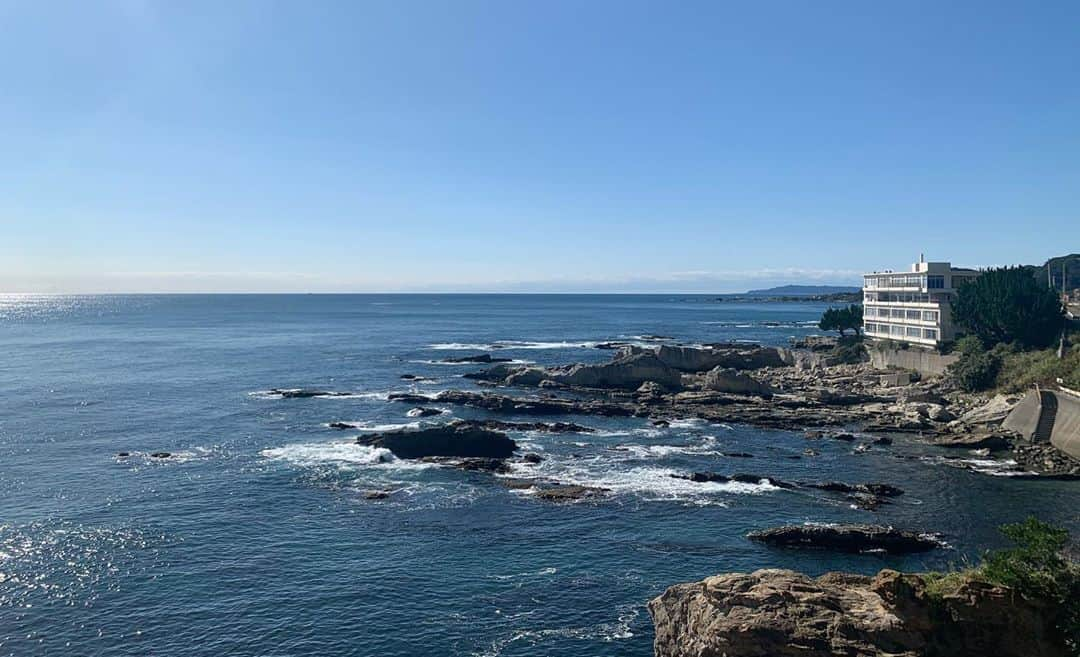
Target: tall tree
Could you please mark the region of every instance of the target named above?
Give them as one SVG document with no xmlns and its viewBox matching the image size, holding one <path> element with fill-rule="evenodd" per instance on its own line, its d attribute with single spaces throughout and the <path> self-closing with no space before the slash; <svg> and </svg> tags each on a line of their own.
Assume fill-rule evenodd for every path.
<svg viewBox="0 0 1080 657">
<path fill-rule="evenodd" d="M 1050 345 L 1062 329 L 1064 316 L 1060 298 L 1045 282 L 1041 282 L 1019 266 L 986 270 L 972 281 L 962 284 L 952 307 L 953 319 L 960 329 L 978 337 L 988 346 L 1000 343 L 1015 342 L 1022 346 L 1044 348 Z"/>
<path fill-rule="evenodd" d="M 819 329 L 827 331 L 837 330 L 842 338 L 847 330 L 854 330 L 858 335 L 861 331 L 863 320 L 863 310 L 861 305 L 852 304 L 845 308 L 830 308 L 825 311 L 819 323 Z"/>
</svg>

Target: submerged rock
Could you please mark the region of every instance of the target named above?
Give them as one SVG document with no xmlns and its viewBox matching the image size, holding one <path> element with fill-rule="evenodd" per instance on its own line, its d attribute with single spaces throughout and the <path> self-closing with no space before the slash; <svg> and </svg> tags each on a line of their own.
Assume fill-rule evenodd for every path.
<svg viewBox="0 0 1080 657">
<path fill-rule="evenodd" d="M 610 490 L 605 488 L 575 485 L 560 485 L 551 487 L 542 488 L 535 493 L 536 497 L 543 500 L 555 502 L 565 502 L 598 497 L 605 495 Z"/>
<path fill-rule="evenodd" d="M 156 452 L 152 452 L 149 457 L 156 458 L 169 458 L 173 455 L 169 452 L 160 451 Z"/>
<path fill-rule="evenodd" d="M 1053 626 L 1055 615 L 1046 601 L 1027 599 L 1008 590 L 975 581 L 965 582 L 947 596 L 931 596 L 925 578 L 884 569 L 874 577 L 832 572 L 815 579 L 794 571 L 771 569 L 712 576 L 700 582 L 674 585 L 647 605 L 655 626 L 655 657 L 1063 657 L 1068 653 Z"/>
<path fill-rule="evenodd" d="M 750 484 L 765 484 L 786 489 L 795 489 L 796 485 L 770 477 L 753 474 L 738 474 L 728 475 L 712 472 L 696 472 L 689 475 L 671 474 L 671 478 L 683 479 L 699 483 L 727 483 L 732 482 Z"/>
<path fill-rule="evenodd" d="M 286 399 L 295 398 L 332 397 L 341 396 L 347 396 L 353 393 L 308 389 L 275 389 L 268 391 L 272 394 L 277 394 Z"/>
<path fill-rule="evenodd" d="M 329 423 L 327 426 L 330 428 L 341 430 L 358 428 L 359 425 L 356 424 L 338 421 Z"/>
<path fill-rule="evenodd" d="M 928 551 L 940 547 L 939 541 L 926 534 L 877 525 L 790 525 L 749 533 L 749 539 L 779 547 L 810 548 L 828 549 L 847 553 L 881 552 L 892 554 L 905 554 Z"/>
<path fill-rule="evenodd" d="M 357 444 L 387 448 L 398 458 L 415 459 L 434 456 L 461 457 L 479 457 L 501 459 L 510 457 L 517 448 L 516 443 L 503 433 L 490 430 L 471 421 L 456 421 L 445 424 L 415 429 L 406 429 L 362 435 L 357 438 Z"/>
<path fill-rule="evenodd" d="M 880 483 L 869 483 L 849 484 L 841 482 L 822 482 L 816 483 L 805 484 L 809 487 L 832 492 L 849 493 L 861 493 L 884 497 L 893 497 L 901 495 L 905 492 L 902 489 L 888 484 Z"/>
<path fill-rule="evenodd" d="M 444 358 L 439 362 L 450 364 L 454 364 L 475 363 L 479 364 L 498 363 L 506 363 L 511 362 L 511 358 L 497 357 L 488 354 L 478 354 L 465 356 Z"/>
</svg>

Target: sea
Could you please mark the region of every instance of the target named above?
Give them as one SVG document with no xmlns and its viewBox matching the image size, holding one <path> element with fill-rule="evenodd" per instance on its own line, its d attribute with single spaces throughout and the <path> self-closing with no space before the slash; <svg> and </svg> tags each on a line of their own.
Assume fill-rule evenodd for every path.
<svg viewBox="0 0 1080 657">
<path fill-rule="evenodd" d="M 733 301 L 711 295 L 178 295 L 66 296 L 0 295 L 0 655 L 129 656 L 641 656 L 652 655 L 653 630 L 646 603 L 670 585 L 731 571 L 789 567 L 814 575 L 836 569 L 871 574 L 882 568 L 914 570 L 965 565 L 1004 543 L 995 527 L 1033 515 L 1077 530 L 1080 483 L 1010 478 L 985 457 L 927 447 L 910 436 L 858 453 L 845 441 L 811 440 L 798 433 L 677 417 L 664 429 L 638 418 L 558 417 L 598 429 L 588 434 L 511 433 L 523 450 L 543 455 L 539 466 L 515 466 L 514 474 L 611 489 L 605 498 L 558 505 L 500 485 L 498 476 L 397 459 L 385 450 L 354 444 L 360 432 L 482 416 L 482 411 L 446 406 L 438 418 L 409 418 L 409 405 L 386 400 L 390 392 L 476 389 L 462 374 L 484 366 L 442 364 L 446 358 L 485 353 L 543 365 L 607 360 L 613 353 L 596 346 L 609 341 L 652 343 L 658 335 L 689 344 L 739 341 L 781 345 L 816 332 L 823 304 Z M 771 549 L 747 540 L 746 532 L 782 524 L 872 522 L 939 534 L 943 548 L 910 557 Z M 907 491 L 875 512 L 856 509 L 843 496 L 809 489 L 785 490 L 763 483 L 695 483 L 670 476 L 698 471 L 756 474 L 791 481 L 885 482 Z M 350 394 L 323 398 L 285 398 L 272 389 L 311 388 Z M 332 430 L 331 422 L 354 422 L 360 429 Z M 419 384 L 400 379 L 403 373 L 429 377 Z M 386 499 L 367 499 L 371 490 L 389 490 Z"/>
</svg>

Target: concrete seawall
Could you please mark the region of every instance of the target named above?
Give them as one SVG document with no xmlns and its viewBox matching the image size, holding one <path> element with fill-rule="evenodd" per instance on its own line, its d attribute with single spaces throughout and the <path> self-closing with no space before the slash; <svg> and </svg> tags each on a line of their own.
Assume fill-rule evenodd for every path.
<svg viewBox="0 0 1080 657">
<path fill-rule="evenodd" d="M 1066 390 L 1044 390 L 1042 394 L 1053 398 L 1041 400 L 1038 392 L 1032 391 L 1013 409 L 1003 423 L 1003 427 L 1017 432 L 1028 440 L 1032 440 L 1035 434 L 1041 418 L 1047 413 L 1054 413 L 1053 424 L 1049 439 L 1051 444 L 1074 459 L 1080 460 L 1080 394 Z M 1044 400 L 1049 406 L 1044 407 Z"/>
<path fill-rule="evenodd" d="M 1064 391 L 1055 392 L 1058 402 L 1057 414 L 1050 442 L 1056 447 L 1075 459 L 1080 460 L 1080 397 Z"/>
<path fill-rule="evenodd" d="M 872 366 L 878 369 L 896 368 L 913 370 L 925 375 L 939 375 L 944 373 L 948 367 L 959 358 L 956 354 L 943 355 L 930 351 L 917 348 L 905 349 L 896 349 L 877 344 L 869 344 L 868 349 Z"/>
</svg>

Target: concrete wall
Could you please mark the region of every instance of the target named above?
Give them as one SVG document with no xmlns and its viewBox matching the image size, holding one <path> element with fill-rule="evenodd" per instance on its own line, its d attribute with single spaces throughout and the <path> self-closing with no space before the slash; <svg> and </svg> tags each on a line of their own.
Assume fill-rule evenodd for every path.
<svg viewBox="0 0 1080 657">
<path fill-rule="evenodd" d="M 879 344 L 868 344 L 867 348 L 870 355 L 872 366 L 878 369 L 898 368 L 914 370 L 926 375 L 939 375 L 944 373 L 947 367 L 958 359 L 957 354 L 942 355 L 935 352 L 916 348 L 906 349 L 892 349 Z"/>
<path fill-rule="evenodd" d="M 1055 392 L 1058 402 L 1058 407 L 1053 431 L 1051 435 L 1051 443 L 1056 447 L 1075 459 L 1080 460 L 1080 396 L 1075 396 L 1063 391 Z"/>
<path fill-rule="evenodd" d="M 1041 412 L 1040 398 L 1037 392 L 1033 390 L 1026 394 L 1022 400 L 1013 408 L 1002 424 L 1003 428 L 1019 433 L 1025 439 L 1030 441 L 1036 429 Z"/>
</svg>

